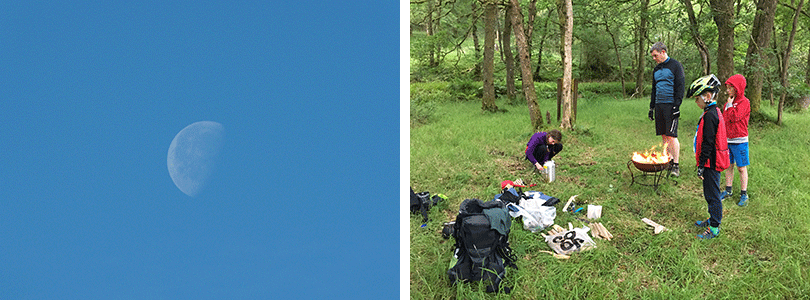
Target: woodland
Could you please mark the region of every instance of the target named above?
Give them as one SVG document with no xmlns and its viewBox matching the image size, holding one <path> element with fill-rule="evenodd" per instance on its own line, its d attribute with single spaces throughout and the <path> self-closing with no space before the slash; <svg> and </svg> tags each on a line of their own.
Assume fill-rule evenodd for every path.
<svg viewBox="0 0 810 300">
<path fill-rule="evenodd" d="M 611 82 L 619 84 L 626 97 L 643 97 L 649 94 L 652 67 L 656 64 L 650 57 L 650 46 L 659 40 L 667 45 L 669 56 L 683 63 L 687 84 L 702 75 L 714 74 L 722 81 L 734 74 L 742 74 L 749 80 L 746 92 L 755 115 L 763 103 L 779 107 L 774 122 L 781 124 L 783 110 L 807 105 L 807 96 L 810 92 L 810 35 L 806 29 L 810 24 L 810 18 L 803 0 L 646 0 L 636 1 L 614 0 L 586 1 L 564 0 L 426 0 L 410 2 L 410 82 L 446 81 L 466 85 L 478 85 L 483 111 L 499 111 L 494 99 L 501 97 L 526 103 L 534 127 L 539 129 L 544 122 L 537 104 L 537 92 L 521 82 L 554 82 L 561 79 L 562 128 L 571 127 L 572 80 L 579 82 Z"/>
<path fill-rule="evenodd" d="M 810 102 L 810 17 L 804 0 L 410 0 L 409 34 L 409 184 L 415 192 L 441 193 L 448 198 L 429 211 L 429 220 L 412 213 L 409 224 L 409 291 L 411 299 L 806 299 L 810 293 L 810 242 L 805 238 L 810 232 L 810 170 L 804 165 L 810 152 L 810 120 L 806 111 Z M 697 240 L 695 221 L 707 218 L 702 182 L 697 177 L 691 138 L 702 110 L 684 98 L 681 114 L 681 177 L 668 177 L 658 191 L 635 184 L 629 156 L 661 141 L 647 117 L 654 63 L 649 47 L 663 41 L 670 57 L 682 63 L 687 85 L 703 75 L 714 74 L 723 82 L 736 73 L 748 79 L 745 95 L 751 102 L 750 134 L 749 205 L 740 207 L 735 199 L 723 201 L 723 232 L 710 241 Z M 507 272 L 504 281 L 513 292 L 490 294 L 479 284 L 450 284 L 447 272 L 453 261 L 454 239 L 442 237 L 443 223 L 457 220 L 460 204 L 466 199 L 490 200 L 501 191 L 501 181 L 508 179 L 537 183 L 536 190 L 565 200 L 576 195 L 581 204 L 604 206 L 600 221 L 616 238 L 596 241 L 598 248 L 560 259 L 546 253 L 550 249 L 540 234 L 525 230 L 520 221 L 513 221 L 508 241 L 517 259 L 517 268 Z M 533 132 L 561 129 L 566 149 L 556 156 L 556 182 L 544 182 L 522 154 Z M 579 215 L 558 209 L 555 224 L 584 226 Z M 650 218 L 672 230 L 655 235 L 641 219 Z M 740 193 L 739 178 L 734 182 L 734 193 Z"/>
</svg>

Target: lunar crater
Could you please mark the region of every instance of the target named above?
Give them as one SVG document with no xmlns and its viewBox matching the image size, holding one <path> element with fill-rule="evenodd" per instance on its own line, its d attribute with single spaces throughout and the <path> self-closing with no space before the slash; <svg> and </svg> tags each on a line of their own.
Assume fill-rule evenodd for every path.
<svg viewBox="0 0 810 300">
<path fill-rule="evenodd" d="M 168 151 L 167 160 L 168 171 L 175 185 L 186 195 L 194 197 L 204 190 L 211 176 L 215 172 L 224 140 L 225 133 L 223 124 L 211 121 L 200 121 L 187 126 L 178 133 L 172 141 Z"/>
</svg>

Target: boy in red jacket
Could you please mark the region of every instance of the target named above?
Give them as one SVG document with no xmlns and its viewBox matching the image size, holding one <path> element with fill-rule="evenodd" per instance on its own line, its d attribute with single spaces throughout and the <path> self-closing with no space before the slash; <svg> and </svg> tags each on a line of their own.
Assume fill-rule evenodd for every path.
<svg viewBox="0 0 810 300">
<path fill-rule="evenodd" d="M 697 162 L 697 175 L 703 182 L 704 197 L 708 205 L 709 219 L 698 221 L 694 224 L 699 227 L 708 227 L 704 233 L 696 235 L 700 239 L 710 239 L 718 236 L 722 217 L 722 203 L 720 196 L 719 176 L 722 171 L 729 167 L 729 159 L 725 123 L 723 116 L 716 104 L 715 97 L 719 89 L 720 82 L 713 74 L 696 79 L 687 90 L 687 97 L 695 97 L 696 103 L 704 111 L 699 120 L 694 141 L 694 149 Z"/>
<path fill-rule="evenodd" d="M 746 80 L 740 73 L 732 76 L 725 82 L 728 98 L 723 113 L 725 124 L 727 131 L 727 140 L 730 152 L 730 165 L 737 165 L 737 169 L 740 174 L 740 182 L 741 188 L 739 206 L 746 206 L 748 199 L 747 189 L 748 179 L 747 167 L 749 164 L 748 129 L 750 114 L 750 101 L 745 97 L 744 92 L 746 85 Z M 726 183 L 725 191 L 721 193 L 720 198 L 724 199 L 732 196 L 732 185 L 734 177 L 734 172 L 732 168 L 725 173 Z"/>
</svg>

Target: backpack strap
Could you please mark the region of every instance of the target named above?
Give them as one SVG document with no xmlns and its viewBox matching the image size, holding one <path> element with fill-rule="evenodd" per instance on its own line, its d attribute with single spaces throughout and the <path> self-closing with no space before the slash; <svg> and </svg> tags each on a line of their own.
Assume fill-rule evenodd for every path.
<svg viewBox="0 0 810 300">
<path fill-rule="evenodd" d="M 421 202 L 422 199 L 420 197 L 420 209 L 421 213 L 423 216 L 423 225 L 427 223 L 429 218 L 428 217 L 428 211 L 424 202 Z"/>
<path fill-rule="evenodd" d="M 519 269 L 515 263 L 517 259 L 516 255 L 513 253 L 511 248 L 508 243 L 508 239 L 504 238 L 499 242 L 498 249 L 499 254 L 504 258 L 504 265 L 511 267 L 515 269 Z"/>
<path fill-rule="evenodd" d="M 429 219 L 428 216 L 430 205 L 430 196 L 429 192 L 422 192 L 415 195 L 417 196 L 419 203 L 419 209 L 423 217 L 423 225 L 421 226 L 425 226 Z"/>
</svg>

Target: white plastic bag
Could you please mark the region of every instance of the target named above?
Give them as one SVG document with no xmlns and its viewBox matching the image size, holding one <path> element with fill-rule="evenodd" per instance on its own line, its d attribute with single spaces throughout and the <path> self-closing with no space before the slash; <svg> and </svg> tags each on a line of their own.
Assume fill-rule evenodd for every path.
<svg viewBox="0 0 810 300">
<path fill-rule="evenodd" d="M 544 226 L 531 214 L 524 208 L 512 203 L 506 204 L 509 209 L 509 213 L 513 218 L 522 217 L 524 225 L 524 229 L 531 231 L 533 233 L 544 229 Z"/>
<path fill-rule="evenodd" d="M 588 234 L 589 228 L 587 227 L 582 227 L 551 235 L 545 237 L 546 241 L 553 251 L 559 254 L 564 254 L 568 255 L 574 252 L 595 248 L 596 244 Z"/>
<path fill-rule="evenodd" d="M 522 207 L 537 220 L 539 221 L 543 228 L 553 225 L 556 217 L 556 208 L 553 206 L 547 206 L 541 205 L 547 201 L 540 198 L 540 192 L 530 192 L 523 193 L 527 195 L 533 197 L 529 199 L 522 199 L 519 204 Z"/>
<path fill-rule="evenodd" d="M 521 204 L 533 205 L 531 207 L 525 207 L 521 205 L 517 205 L 510 203 L 506 206 L 510 207 L 509 214 L 514 218 L 521 216 L 524 224 L 524 229 L 534 232 L 540 231 L 554 224 L 554 220 L 556 216 L 556 208 L 551 206 L 543 206 L 541 205 L 535 206 L 528 202 L 524 198 L 521 202 Z"/>
</svg>

